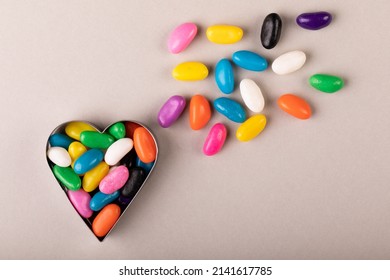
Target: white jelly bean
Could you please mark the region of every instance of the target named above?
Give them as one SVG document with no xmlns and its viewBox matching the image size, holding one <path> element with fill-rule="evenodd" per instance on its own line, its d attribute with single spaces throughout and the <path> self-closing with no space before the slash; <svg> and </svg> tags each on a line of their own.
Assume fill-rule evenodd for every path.
<svg viewBox="0 0 390 280">
<path fill-rule="evenodd" d="M 283 75 L 291 73 L 298 70 L 304 65 L 306 60 L 306 56 L 304 52 L 300 51 L 290 51 L 276 58 L 272 64 L 272 69 L 276 74 Z"/>
<path fill-rule="evenodd" d="M 107 150 L 104 159 L 107 164 L 111 166 L 116 164 L 129 152 L 130 152 L 133 147 L 133 140 L 129 138 L 122 138 L 113 143 Z"/>
<path fill-rule="evenodd" d="M 61 167 L 66 167 L 70 166 L 71 162 L 71 158 L 68 152 L 65 148 L 61 147 L 50 147 L 47 152 L 47 155 L 50 160 L 55 164 Z"/>
<path fill-rule="evenodd" d="M 261 112 L 264 108 L 265 104 L 264 98 L 260 88 L 259 87 L 253 80 L 249 79 L 243 79 L 240 84 L 240 90 L 242 98 L 246 106 L 252 111 L 256 113 L 257 113 Z"/>
</svg>

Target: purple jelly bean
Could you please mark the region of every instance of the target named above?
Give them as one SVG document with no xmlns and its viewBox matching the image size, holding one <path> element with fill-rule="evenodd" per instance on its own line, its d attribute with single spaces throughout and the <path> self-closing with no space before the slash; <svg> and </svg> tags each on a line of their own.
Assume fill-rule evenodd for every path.
<svg viewBox="0 0 390 280">
<path fill-rule="evenodd" d="M 296 19 L 296 23 L 301 27 L 305 29 L 313 30 L 317 30 L 323 28 L 327 26 L 331 23 L 332 19 L 332 15 L 330 13 L 323 11 L 319 12 L 307 13 L 304 13 L 299 15 Z"/>
<path fill-rule="evenodd" d="M 186 102 L 184 97 L 176 95 L 174 95 L 167 100 L 161 108 L 158 114 L 158 123 L 159 123 L 161 127 L 166 128 L 172 125 L 179 117 L 182 113 L 186 105 Z"/>
<path fill-rule="evenodd" d="M 129 204 L 133 198 L 134 197 L 128 197 L 121 195 L 120 194 L 118 201 L 121 205 L 125 205 L 124 206 Z"/>
</svg>

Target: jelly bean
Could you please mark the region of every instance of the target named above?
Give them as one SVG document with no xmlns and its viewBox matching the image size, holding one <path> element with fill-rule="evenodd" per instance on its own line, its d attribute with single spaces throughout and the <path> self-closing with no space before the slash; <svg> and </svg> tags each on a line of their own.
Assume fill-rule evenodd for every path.
<svg viewBox="0 0 390 280">
<path fill-rule="evenodd" d="M 97 237 L 103 237 L 108 234 L 108 233 L 115 224 L 119 218 L 121 213 L 120 207 L 118 205 L 114 204 L 108 204 L 103 208 L 95 218 L 93 221 L 92 225 L 92 229 L 94 233 Z"/>
<path fill-rule="evenodd" d="M 136 156 L 135 149 L 133 149 L 121 159 L 120 163 L 125 166 L 129 169 L 135 166 L 136 162 Z"/>
<path fill-rule="evenodd" d="M 74 171 L 71 167 L 62 167 L 55 165 L 54 165 L 52 170 L 55 176 L 64 186 L 70 190 L 76 190 L 80 189 L 81 185 L 81 180 L 80 178 Z"/>
<path fill-rule="evenodd" d="M 266 59 L 259 55 L 253 52 L 246 50 L 236 51 L 232 56 L 232 59 L 235 64 L 244 69 L 252 71 L 263 71 L 268 67 L 268 63 Z"/>
<path fill-rule="evenodd" d="M 146 173 L 147 175 L 150 172 L 153 167 L 155 162 L 154 161 L 149 163 L 146 163 L 142 162 L 137 156 L 136 161 L 136 166 L 141 167 Z"/>
<path fill-rule="evenodd" d="M 301 27 L 305 29 L 312 30 L 316 30 L 321 29 L 327 26 L 331 23 L 332 19 L 332 15 L 330 13 L 322 11 L 323 12 L 304 13 L 299 15 L 296 19 L 296 23 Z"/>
<path fill-rule="evenodd" d="M 211 110 L 209 102 L 204 96 L 197 94 L 199 95 L 194 95 L 191 99 L 190 104 L 189 115 L 190 125 L 193 130 L 198 130 L 206 126 L 211 117 Z"/>
<path fill-rule="evenodd" d="M 134 132 L 138 127 L 142 127 L 138 124 L 133 122 L 125 122 L 126 133 L 126 137 L 132 139 L 133 139 Z"/>
<path fill-rule="evenodd" d="M 84 122 L 77 121 L 75 122 L 71 122 L 66 125 L 65 130 L 66 134 L 70 137 L 77 140 L 80 140 L 80 134 L 84 131 L 97 131 L 96 128 L 95 128 L 89 124 Z"/>
<path fill-rule="evenodd" d="M 253 80 L 249 79 L 243 79 L 240 84 L 240 90 L 242 98 L 247 107 L 252 111 L 257 113 L 262 111 L 265 105 L 265 103 L 263 95 L 260 88 L 259 87 Z"/>
<path fill-rule="evenodd" d="M 113 143 L 107 150 L 104 159 L 107 164 L 112 166 L 117 164 L 133 147 L 133 140 L 129 138 L 122 138 Z"/>
<path fill-rule="evenodd" d="M 121 206 L 125 206 L 127 205 L 132 201 L 134 197 L 128 197 L 121 195 L 120 195 L 118 199 L 119 204 L 123 205 Z"/>
<path fill-rule="evenodd" d="M 252 140 L 254 138 L 262 132 L 266 125 L 266 118 L 264 115 L 260 114 L 261 115 L 255 115 L 249 118 L 243 123 L 239 126 L 236 132 L 236 136 L 238 140 L 244 142 Z"/>
<path fill-rule="evenodd" d="M 274 48 L 277 44 L 280 38 L 282 29 L 282 21 L 279 15 L 275 13 L 270 13 L 272 14 L 267 15 L 264 20 L 263 23 L 260 36 L 261 42 L 264 48 L 269 49 L 270 49 Z"/>
<path fill-rule="evenodd" d="M 112 136 L 106 133 L 95 132 L 91 131 L 85 131 L 81 133 L 80 138 L 81 143 L 86 146 L 90 148 L 105 149 L 107 149 L 111 144 L 115 142 L 115 138 Z"/>
<path fill-rule="evenodd" d="M 221 123 L 216 123 L 210 130 L 206 139 L 204 143 L 203 149 L 203 153 L 208 156 L 210 156 L 214 155 L 219 152 L 222 148 L 224 144 L 226 138 L 227 132 L 226 127 Z"/>
<path fill-rule="evenodd" d="M 234 122 L 240 123 L 244 122 L 246 118 L 246 114 L 244 108 L 237 102 L 231 99 L 225 98 L 226 97 L 222 97 L 217 99 L 214 101 L 214 108 L 220 113 L 226 117 Z"/>
<path fill-rule="evenodd" d="M 197 33 L 197 26 L 193 23 L 187 22 L 189 23 L 184 23 L 175 28 L 170 35 L 168 41 L 168 48 L 171 53 L 176 54 L 181 52 L 185 50 L 193 40 L 195 37 Z"/>
<path fill-rule="evenodd" d="M 74 166 L 74 171 L 78 174 L 82 174 L 92 169 L 100 163 L 103 159 L 103 153 L 101 150 L 97 149 L 91 149 L 84 153 L 75 161 Z"/>
<path fill-rule="evenodd" d="M 136 167 L 130 170 L 130 175 L 128 180 L 124 186 L 121 193 L 122 195 L 127 197 L 134 196 L 138 191 L 144 182 L 146 176 L 146 172 L 141 168 L 140 167 Z"/>
<path fill-rule="evenodd" d="M 156 157 L 157 150 L 156 149 L 156 144 L 153 137 L 152 136 L 148 131 L 147 129 L 143 127 L 138 127 L 134 132 L 134 146 L 136 153 L 141 160 L 146 163 L 149 163 L 154 161 Z"/>
<path fill-rule="evenodd" d="M 289 74 L 298 70 L 304 65 L 306 60 L 306 56 L 304 52 L 300 51 L 291 51 L 286 53 L 285 53 L 280 56 L 276 58 L 272 64 L 272 69 L 276 74 L 281 75 Z"/>
<path fill-rule="evenodd" d="M 87 151 L 87 148 L 79 142 L 77 141 L 73 141 L 69 146 L 68 151 L 71 158 L 72 162 L 76 162 L 74 161 L 81 156 L 81 155 Z"/>
<path fill-rule="evenodd" d="M 309 104 L 303 99 L 295 95 L 291 94 L 286 94 L 281 96 L 278 100 L 278 104 L 281 109 L 291 115 L 297 118 L 302 119 L 307 119 L 311 117 L 311 109 Z"/>
<path fill-rule="evenodd" d="M 118 122 L 110 126 L 110 129 L 109 127 L 108 131 L 116 140 L 124 138 L 126 134 L 125 126 L 122 122 Z"/>
<path fill-rule="evenodd" d="M 82 189 L 80 189 L 76 191 L 71 191 L 70 189 L 67 193 L 69 199 L 74 207 L 81 216 L 85 218 L 89 218 L 92 216 L 93 212 L 90 207 L 90 203 L 91 197 L 87 192 Z"/>
<path fill-rule="evenodd" d="M 232 65 L 228 59 L 221 59 L 217 64 L 215 70 L 215 80 L 219 89 L 223 92 L 223 93 L 228 94 L 232 93 L 234 89 L 234 74 Z"/>
<path fill-rule="evenodd" d="M 110 194 L 118 190 L 124 186 L 129 177 L 129 172 L 127 168 L 122 165 L 117 167 L 113 171 L 108 173 L 99 184 L 99 189 L 102 193 L 109 194 Z"/>
<path fill-rule="evenodd" d="M 49 142 L 51 147 L 62 147 L 66 149 L 68 149 L 69 146 L 74 140 L 69 137 L 66 135 L 58 133 L 54 134 L 52 134 L 49 138 Z"/>
<path fill-rule="evenodd" d="M 172 76 L 177 80 L 186 81 L 196 81 L 205 79 L 208 75 L 209 72 L 207 67 L 202 63 L 198 62 L 185 62 L 178 65 L 174 68 L 172 72 Z"/>
<path fill-rule="evenodd" d="M 120 193 L 121 192 L 117 191 L 111 194 L 105 194 L 101 192 L 97 192 L 92 198 L 90 201 L 89 206 L 91 210 L 95 211 L 99 211 L 105 206 L 116 200 L 119 197 Z"/>
<path fill-rule="evenodd" d="M 55 164 L 61 167 L 68 167 L 71 163 L 71 158 L 67 150 L 61 147 L 50 147 L 47 152 L 47 157 Z"/>
<path fill-rule="evenodd" d="M 91 192 L 95 190 L 98 186 L 102 179 L 107 175 L 109 171 L 109 167 L 107 163 L 103 162 L 100 162 L 97 166 L 85 173 L 83 177 L 82 184 L 83 189 L 87 192 Z"/>
<path fill-rule="evenodd" d="M 186 105 L 186 101 L 184 97 L 176 95 L 174 95 L 169 98 L 164 104 L 161 108 L 158 114 L 158 122 L 161 127 L 166 128 L 170 127 L 180 116 L 184 110 Z"/>
<path fill-rule="evenodd" d="M 237 42 L 241 40 L 243 36 L 243 31 L 240 27 L 229 25 L 215 25 L 207 28 L 206 33 L 206 35 L 209 41 L 218 44 L 232 44 Z"/>
<path fill-rule="evenodd" d="M 342 78 L 335 76 L 323 74 L 314 74 L 316 75 L 312 75 L 309 79 L 309 84 L 310 82 L 311 86 L 323 92 L 329 93 L 333 93 L 339 90 L 344 87 L 344 82 Z"/>
</svg>

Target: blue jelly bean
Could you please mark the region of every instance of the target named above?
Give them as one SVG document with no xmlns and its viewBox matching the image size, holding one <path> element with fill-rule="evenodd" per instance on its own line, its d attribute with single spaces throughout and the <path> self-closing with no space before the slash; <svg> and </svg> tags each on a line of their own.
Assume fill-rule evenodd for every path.
<svg viewBox="0 0 390 280">
<path fill-rule="evenodd" d="M 53 147 L 64 147 L 62 148 L 68 149 L 69 146 L 74 140 L 69 137 L 66 135 L 58 133 L 54 134 L 49 137 L 49 142 L 52 148 Z"/>
<path fill-rule="evenodd" d="M 136 166 L 140 167 L 147 173 L 149 173 L 152 168 L 154 164 L 154 161 L 150 163 L 145 163 L 141 161 L 137 156 L 136 158 Z"/>
<path fill-rule="evenodd" d="M 263 71 L 268 67 L 268 63 L 266 59 L 256 53 L 246 50 L 242 50 L 234 53 L 232 57 L 234 63 L 240 67 L 247 70 L 254 71 Z"/>
<path fill-rule="evenodd" d="M 232 65 L 228 59 L 221 59 L 217 64 L 215 70 L 215 80 L 219 88 L 223 93 L 228 94 L 232 93 L 234 89 L 234 74 Z"/>
<path fill-rule="evenodd" d="M 214 108 L 220 113 L 225 116 L 229 119 L 234 122 L 240 123 L 244 122 L 246 118 L 246 114 L 244 109 L 242 105 L 241 105 L 237 102 L 231 99 L 224 97 L 222 97 L 215 100 L 214 101 Z"/>
<path fill-rule="evenodd" d="M 104 156 L 102 151 L 98 149 L 90 149 L 84 153 L 75 161 L 74 166 L 74 170 L 76 174 L 83 174 L 97 166 L 103 159 Z"/>
<path fill-rule="evenodd" d="M 99 191 L 94 195 L 90 201 L 90 209 L 94 211 L 99 211 L 105 206 L 114 201 L 119 197 L 120 193 L 120 191 L 116 191 L 113 193 L 109 194 L 105 194 Z"/>
</svg>

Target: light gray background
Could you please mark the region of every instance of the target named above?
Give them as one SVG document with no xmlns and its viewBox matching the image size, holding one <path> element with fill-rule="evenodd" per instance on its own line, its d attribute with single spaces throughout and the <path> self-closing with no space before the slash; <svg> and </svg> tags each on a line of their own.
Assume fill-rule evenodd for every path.
<svg viewBox="0 0 390 280">
<path fill-rule="evenodd" d="M 230 1 L 53 1 L 0 1 L 0 70 L 1 120 L 0 259 L 123 259 L 390 259 L 390 176 L 389 167 L 390 145 L 389 41 L 388 30 L 390 23 L 388 1 Z M 104 128 L 111 123 L 121 119 L 137 120 L 146 124 L 154 131 L 159 143 L 160 157 L 154 172 L 142 191 L 104 243 L 99 243 L 75 212 L 58 186 L 46 163 L 45 146 L 48 135 L 60 123 L 74 119 L 84 119 Z M 267 102 L 265 112 L 270 122 L 261 135 L 250 143 L 239 143 L 234 136 L 237 126 L 215 112 L 208 126 L 200 131 L 191 131 L 188 122 L 188 109 L 174 126 L 168 129 L 158 127 L 156 117 L 158 110 L 168 97 L 180 93 L 188 98 L 200 92 L 212 100 L 221 96 L 211 74 L 205 81 L 188 83 L 175 81 L 169 73 L 177 63 L 190 60 L 202 61 L 212 68 L 218 60 L 241 48 L 257 51 L 271 61 L 284 52 L 298 49 L 307 52 L 307 63 L 299 72 L 279 77 L 270 70 L 258 73 L 236 69 L 237 81 L 245 77 L 254 79 L 262 88 Z M 185 53 L 173 55 L 166 50 L 167 36 L 176 25 L 187 21 L 196 22 L 201 31 Z M 278 109 L 276 99 L 288 91 L 306 98 L 313 108 L 313 117 L 306 121 L 296 120 Z M 233 45 L 214 45 L 205 38 L 205 27 L 218 23 L 236 24 L 245 29 L 243 41 Z M 270 51 L 263 49 L 259 42 L 259 30 L 264 17 L 271 12 L 277 12 L 283 17 L 283 34 L 277 47 Z M 227 141 L 220 154 L 210 158 L 202 155 L 202 145 L 210 127 L 219 120 L 227 125 L 229 132 Z M 346 79 L 345 89 L 333 95 L 324 94 L 310 88 L 306 78 L 318 72 L 340 75 Z M 314 32 L 301 29 L 293 21 L 301 12 L 327 10 L 335 16 L 330 27 Z M 241 100 L 237 89 L 231 97 Z"/>
</svg>

